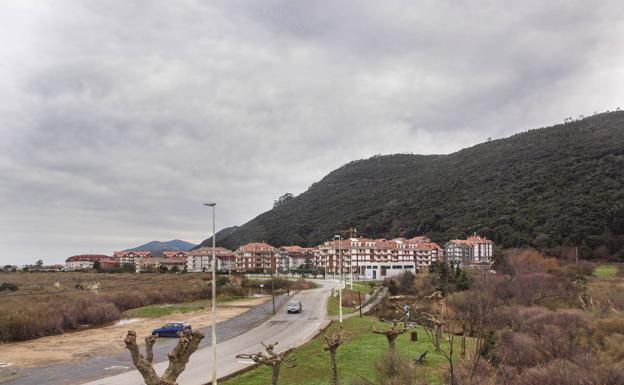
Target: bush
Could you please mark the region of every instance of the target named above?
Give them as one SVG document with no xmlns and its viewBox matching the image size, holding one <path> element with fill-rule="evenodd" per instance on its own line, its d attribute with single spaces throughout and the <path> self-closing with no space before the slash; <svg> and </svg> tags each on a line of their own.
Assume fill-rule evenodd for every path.
<svg viewBox="0 0 624 385">
<path fill-rule="evenodd" d="M 18 290 L 18 286 L 12 283 L 3 283 L 1 284 L 0 285 L 0 292 L 3 291 L 13 291 L 13 292 Z"/>
</svg>

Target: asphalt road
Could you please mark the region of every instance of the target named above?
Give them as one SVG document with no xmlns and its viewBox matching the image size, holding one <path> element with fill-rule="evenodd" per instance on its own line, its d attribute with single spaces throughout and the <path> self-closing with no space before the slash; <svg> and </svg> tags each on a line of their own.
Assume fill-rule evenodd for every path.
<svg viewBox="0 0 624 385">
<path fill-rule="evenodd" d="M 217 373 L 219 379 L 250 366 L 253 362 L 234 358 L 238 353 L 254 353 L 264 350 L 260 342 L 270 343 L 279 342 L 276 350 L 280 351 L 303 344 L 313 338 L 322 327 L 329 322 L 326 318 L 326 302 L 333 285 L 331 282 L 318 281 L 320 287 L 295 294 L 292 299 L 301 301 L 303 305 L 303 314 L 287 314 L 284 306 L 279 312 L 268 320 L 255 328 L 228 340 L 217 344 Z M 211 348 L 202 348 L 195 352 L 191 357 L 186 369 L 178 379 L 178 385 L 203 385 L 211 382 L 212 356 Z M 134 370 L 114 376 L 107 377 L 87 383 L 87 385 L 138 385 L 144 383 L 138 371 Z M 168 361 L 162 361 L 155 365 L 157 372 L 162 373 L 168 365 Z M 210 339 L 210 334 L 207 334 L 205 339 Z"/>
</svg>

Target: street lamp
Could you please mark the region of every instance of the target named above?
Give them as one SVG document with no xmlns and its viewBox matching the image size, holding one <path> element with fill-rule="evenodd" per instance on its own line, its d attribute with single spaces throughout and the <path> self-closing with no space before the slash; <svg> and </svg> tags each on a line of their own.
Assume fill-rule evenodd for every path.
<svg viewBox="0 0 624 385">
<path fill-rule="evenodd" d="M 342 301 L 342 266 L 343 268 L 342 260 L 341 239 L 341 235 L 336 235 L 335 234 L 334 239 L 338 239 L 339 264 L 339 322 L 341 323 L 343 322 Z"/>
<path fill-rule="evenodd" d="M 212 342 L 212 380 L 211 385 L 217 385 L 217 380 L 216 363 L 217 359 L 216 346 L 217 343 L 216 338 L 216 243 L 215 220 L 215 209 L 216 203 L 212 202 L 204 203 L 204 205 L 212 208 L 212 223 L 213 227 L 212 232 L 212 307 L 211 305 L 212 312 L 211 316 Z"/>
</svg>

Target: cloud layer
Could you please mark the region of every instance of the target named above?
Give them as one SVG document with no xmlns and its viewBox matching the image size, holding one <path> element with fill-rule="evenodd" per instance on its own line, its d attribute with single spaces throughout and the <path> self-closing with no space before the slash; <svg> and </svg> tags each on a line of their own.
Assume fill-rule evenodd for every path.
<svg viewBox="0 0 624 385">
<path fill-rule="evenodd" d="M 0 138 L 0 263 L 58 262 L 73 254 L 92 252 L 107 253 L 155 239 L 179 238 L 196 242 L 210 235 L 210 215 L 200 202 L 217 200 L 218 227 L 240 224 L 271 207 L 273 199 L 286 192 L 299 193 L 328 172 L 348 161 L 381 153 L 446 153 L 496 137 L 562 121 L 565 117 L 624 107 L 624 4 L 620 1 L 587 2 L 413 1 L 360 2 L 300 1 L 69 1 L 29 2 L 23 0 L 4 2 L 0 18 Z"/>
</svg>

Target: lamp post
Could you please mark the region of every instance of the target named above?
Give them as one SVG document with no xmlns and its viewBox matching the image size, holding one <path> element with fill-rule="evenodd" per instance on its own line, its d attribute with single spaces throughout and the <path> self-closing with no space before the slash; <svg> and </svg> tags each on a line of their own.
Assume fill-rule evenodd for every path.
<svg viewBox="0 0 624 385">
<path fill-rule="evenodd" d="M 216 336 L 216 243 L 215 220 L 215 211 L 216 203 L 212 202 L 208 203 L 204 203 L 204 205 L 212 208 L 212 223 L 213 227 L 212 232 L 212 301 L 211 307 L 212 311 L 211 318 L 212 340 L 212 385 L 217 385 L 217 373 L 216 368 L 217 362 L 216 343 L 217 345 Z"/>
<path fill-rule="evenodd" d="M 338 265 L 339 263 L 339 305 L 338 303 L 339 309 L 339 322 L 341 323 L 343 322 L 342 301 L 342 269 L 343 265 L 342 260 L 341 239 L 341 235 L 336 235 L 335 234 L 334 239 L 338 239 L 338 244 L 339 260 Z"/>
</svg>

